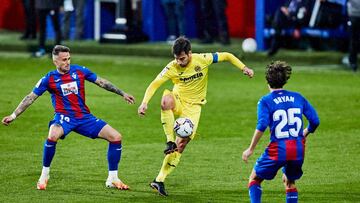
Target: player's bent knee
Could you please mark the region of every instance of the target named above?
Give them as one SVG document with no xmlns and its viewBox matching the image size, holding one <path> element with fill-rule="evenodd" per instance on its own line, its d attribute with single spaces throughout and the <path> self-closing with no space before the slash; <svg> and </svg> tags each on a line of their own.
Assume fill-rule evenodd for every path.
<svg viewBox="0 0 360 203">
<path fill-rule="evenodd" d="M 122 138 L 121 134 L 120 133 L 116 133 L 118 134 L 115 134 L 113 138 L 114 142 L 121 142 Z"/>
<path fill-rule="evenodd" d="M 59 139 L 59 136 L 53 135 L 49 135 L 47 139 L 52 141 L 55 142 Z"/>
<path fill-rule="evenodd" d="M 174 99 L 170 96 L 165 96 L 162 98 L 161 105 L 161 109 L 164 110 L 170 110 L 174 108 Z"/>
<path fill-rule="evenodd" d="M 255 170 L 253 169 L 250 175 L 249 180 L 249 184 L 255 181 L 256 182 L 260 184 L 262 184 L 260 183 L 264 180 L 263 179 L 257 176 Z"/>
<path fill-rule="evenodd" d="M 105 125 L 102 130 L 99 132 L 98 137 L 104 139 L 105 139 L 110 142 L 118 142 L 122 140 L 122 137 L 120 133 L 109 125 Z"/>
<path fill-rule="evenodd" d="M 57 141 L 64 133 L 63 129 L 60 125 L 56 124 L 55 124 L 51 126 L 49 132 L 48 139 L 53 141 Z"/>
<path fill-rule="evenodd" d="M 288 180 L 288 179 L 284 182 L 286 189 L 292 189 L 296 188 L 295 181 L 291 180 Z"/>
<path fill-rule="evenodd" d="M 114 132 L 112 133 L 107 136 L 107 140 L 110 142 L 121 142 L 122 138 L 121 134 L 118 132 Z"/>
</svg>

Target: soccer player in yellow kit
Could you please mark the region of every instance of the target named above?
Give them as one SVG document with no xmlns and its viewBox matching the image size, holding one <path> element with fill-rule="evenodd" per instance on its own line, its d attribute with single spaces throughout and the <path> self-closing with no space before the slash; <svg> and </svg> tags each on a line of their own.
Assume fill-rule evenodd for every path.
<svg viewBox="0 0 360 203">
<path fill-rule="evenodd" d="M 247 67 L 237 58 L 232 54 L 226 52 L 218 53 L 212 53 L 196 54 L 191 52 L 191 45 L 189 40 L 184 37 L 178 37 L 174 43 L 173 48 L 173 52 L 175 60 L 171 61 L 151 83 L 146 90 L 143 100 L 138 110 L 139 116 L 144 116 L 146 112 L 148 103 L 156 91 L 162 84 L 168 80 L 172 80 L 174 84 L 173 90 L 164 90 L 161 103 L 161 119 L 164 131 L 167 138 L 167 146 L 164 151 L 165 155 L 162 166 L 158 175 L 153 182 L 150 183 L 150 186 L 158 191 L 160 195 L 167 196 L 165 189 L 164 182 L 165 178 L 173 171 L 178 164 L 182 153 L 187 145 L 195 136 L 199 121 L 202 107 L 206 102 L 206 97 L 208 78 L 208 67 L 213 63 L 228 61 L 243 71 L 243 73 L 251 78 L 254 74 L 253 70 Z M 175 141 L 173 129 L 174 121 L 174 115 L 188 118 L 193 122 L 194 126 L 193 134 L 189 137 L 185 138 L 177 137 Z"/>
</svg>

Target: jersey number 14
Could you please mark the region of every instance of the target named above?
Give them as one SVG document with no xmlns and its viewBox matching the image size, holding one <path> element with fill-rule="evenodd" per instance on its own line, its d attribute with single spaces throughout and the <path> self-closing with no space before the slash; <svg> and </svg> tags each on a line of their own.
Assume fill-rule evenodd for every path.
<svg viewBox="0 0 360 203">
<path fill-rule="evenodd" d="M 298 116 L 301 116 L 301 113 L 300 108 L 290 108 L 286 110 L 276 110 L 273 115 L 273 120 L 276 121 L 280 121 L 276 127 L 275 128 L 275 136 L 278 138 L 288 138 L 289 136 L 290 135 L 297 138 L 302 125 L 302 119 Z M 291 125 L 291 126 L 295 125 L 295 127 L 293 128 L 288 128 L 288 130 L 284 130 L 285 125 Z"/>
</svg>

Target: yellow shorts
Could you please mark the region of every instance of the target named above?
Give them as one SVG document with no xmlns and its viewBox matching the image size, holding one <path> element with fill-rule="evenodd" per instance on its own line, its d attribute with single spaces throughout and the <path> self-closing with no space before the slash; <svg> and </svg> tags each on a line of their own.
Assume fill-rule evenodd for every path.
<svg viewBox="0 0 360 203">
<path fill-rule="evenodd" d="M 174 98 L 175 104 L 175 108 L 173 109 L 174 115 L 178 116 L 179 117 L 183 117 L 188 118 L 192 121 L 194 125 L 194 129 L 193 134 L 189 137 L 192 139 L 195 137 L 201 113 L 202 104 L 192 104 L 182 101 L 181 100 L 179 96 L 180 95 L 175 94 L 171 91 L 167 89 L 165 89 L 163 93 L 163 96 L 170 95 Z"/>
</svg>

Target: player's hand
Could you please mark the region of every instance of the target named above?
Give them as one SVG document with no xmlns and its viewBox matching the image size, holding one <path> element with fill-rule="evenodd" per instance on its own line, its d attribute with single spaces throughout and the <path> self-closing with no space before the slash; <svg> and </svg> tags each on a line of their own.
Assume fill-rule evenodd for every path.
<svg viewBox="0 0 360 203">
<path fill-rule="evenodd" d="M 248 76 L 250 77 L 248 78 L 252 78 L 254 75 L 254 71 L 251 69 L 247 67 L 246 66 L 243 70 L 243 73 Z"/>
<path fill-rule="evenodd" d="M 147 108 L 147 104 L 146 103 L 142 103 L 139 107 L 138 109 L 138 113 L 141 117 L 145 116 L 145 115 Z"/>
<path fill-rule="evenodd" d="M 247 149 L 243 152 L 242 157 L 243 160 L 246 164 L 248 162 L 248 158 L 253 154 L 253 151 L 248 148 L 249 149 Z"/>
<path fill-rule="evenodd" d="M 2 119 L 2 123 L 6 126 L 7 126 L 14 120 L 16 120 L 11 116 L 7 116 Z"/>
<path fill-rule="evenodd" d="M 134 104 L 135 102 L 135 98 L 133 96 L 126 93 L 125 92 L 123 96 L 125 100 L 128 104 Z"/>
<path fill-rule="evenodd" d="M 309 134 L 308 128 L 305 128 L 303 131 L 303 135 L 306 139 Z"/>
</svg>

